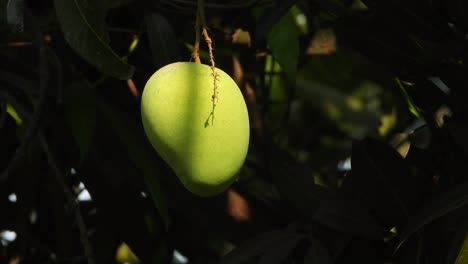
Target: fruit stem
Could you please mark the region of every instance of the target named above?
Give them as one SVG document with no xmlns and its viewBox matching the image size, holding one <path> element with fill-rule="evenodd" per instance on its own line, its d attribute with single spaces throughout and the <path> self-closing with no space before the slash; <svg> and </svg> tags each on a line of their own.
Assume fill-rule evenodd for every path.
<svg viewBox="0 0 468 264">
<path fill-rule="evenodd" d="M 195 40 L 194 47 L 192 55 L 193 58 L 196 63 L 201 63 L 199 52 L 200 48 L 200 43 L 201 35 L 200 28 L 205 25 L 204 16 L 204 0 L 198 0 L 197 5 L 196 17 L 195 26 Z"/>
<path fill-rule="evenodd" d="M 218 100 L 218 93 L 217 89 L 218 89 L 217 83 L 219 75 L 217 74 L 215 66 L 215 62 L 214 58 L 212 45 L 212 41 L 208 34 L 206 27 L 203 27 L 202 32 L 209 49 L 209 52 L 211 67 L 213 78 L 213 86 L 214 88 L 212 98 L 214 105 Z"/>
<path fill-rule="evenodd" d="M 211 116 L 211 123 L 214 124 L 214 112 L 216 105 L 218 101 L 218 86 L 217 84 L 219 75 L 216 71 L 215 65 L 215 61 L 213 51 L 212 40 L 209 35 L 206 24 L 204 8 L 204 0 L 197 0 L 197 9 L 195 31 L 195 41 L 192 56 L 196 63 L 201 63 L 199 54 L 200 48 L 200 44 L 201 34 L 203 34 L 204 38 L 209 50 L 209 55 L 212 73 L 213 79 L 212 112 L 211 111 L 210 116 L 204 126 L 210 125 L 208 121 Z M 199 30 L 202 29 L 202 32 Z"/>
</svg>

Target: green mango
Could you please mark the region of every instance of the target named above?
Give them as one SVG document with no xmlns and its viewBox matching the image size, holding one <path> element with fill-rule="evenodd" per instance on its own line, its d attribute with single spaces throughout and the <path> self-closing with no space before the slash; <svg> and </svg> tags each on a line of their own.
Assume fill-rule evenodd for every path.
<svg viewBox="0 0 468 264">
<path fill-rule="evenodd" d="M 142 95 L 141 108 L 142 121 L 146 135 L 154 148 L 173 170 L 185 187 L 191 192 L 200 196 L 211 196 L 219 194 L 227 189 L 234 181 L 245 160 L 248 151 L 250 128 L 247 108 L 241 92 L 239 88 L 231 77 L 220 69 L 216 69 L 217 77 L 217 96 L 213 102 L 212 98 L 214 91 L 214 80 L 211 67 L 200 63 L 182 62 L 177 62 L 165 66 L 155 72 L 147 82 Z"/>
</svg>

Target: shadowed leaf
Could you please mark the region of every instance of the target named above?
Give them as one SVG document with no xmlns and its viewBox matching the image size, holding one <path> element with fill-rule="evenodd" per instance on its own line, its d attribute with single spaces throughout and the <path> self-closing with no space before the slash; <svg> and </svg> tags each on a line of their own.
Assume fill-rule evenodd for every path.
<svg viewBox="0 0 468 264">
<path fill-rule="evenodd" d="M 291 236 L 277 244 L 270 247 L 266 253 L 261 257 L 258 263 L 261 264 L 282 264 L 292 253 L 295 248 L 300 242 L 302 237 L 298 235 L 294 236 Z"/>
<path fill-rule="evenodd" d="M 458 123 L 453 122 L 448 124 L 448 128 L 449 130 L 451 135 L 456 143 L 462 148 L 466 155 L 468 155 L 468 140 L 466 136 L 467 134 L 468 129 L 468 125 L 465 123 L 460 122 Z"/>
<path fill-rule="evenodd" d="M 375 220 L 365 209 L 350 201 L 335 199 L 337 200 L 327 200 L 322 202 L 319 208 L 315 213 L 314 220 L 321 224 L 329 227 L 335 230 L 358 236 L 374 239 L 381 239 L 389 233 L 381 226 Z"/>
<path fill-rule="evenodd" d="M 293 18 L 290 13 L 287 13 L 274 25 L 267 36 L 267 42 L 271 50 L 273 56 L 278 62 L 281 66 L 283 70 L 286 74 L 290 81 L 294 81 L 296 76 L 297 70 L 299 51 L 299 30 L 295 23 Z"/>
<path fill-rule="evenodd" d="M 24 1 L 22 0 L 8 0 L 6 8 L 6 16 L 7 22 L 12 30 L 18 32 L 22 32 L 24 28 Z"/>
<path fill-rule="evenodd" d="M 169 226 L 169 214 L 166 202 L 166 198 L 159 180 L 158 175 L 160 171 L 156 164 L 151 158 L 154 154 L 148 142 L 145 141 L 145 137 L 142 126 L 124 112 L 113 106 L 103 99 L 99 99 L 99 109 L 106 117 L 127 150 L 129 157 L 132 161 L 141 171 L 145 180 L 148 189 L 155 205 L 165 222 L 166 226 Z"/>
<path fill-rule="evenodd" d="M 270 249 L 274 245 L 279 243 L 283 243 L 283 241 L 292 239 L 298 236 L 297 235 L 282 230 L 270 231 L 256 236 L 246 241 L 225 256 L 219 264 L 235 264 L 242 263 L 254 257 L 259 256 Z"/>
<path fill-rule="evenodd" d="M 281 194 L 292 206 L 302 214 L 310 219 L 321 202 L 322 201 L 333 196 L 333 192 L 325 188 L 314 183 L 313 171 L 308 165 L 299 163 L 285 151 L 272 147 L 270 153 L 270 169 L 273 182 Z"/>
<path fill-rule="evenodd" d="M 415 178 L 410 175 L 408 166 L 405 161 L 394 149 L 379 141 L 372 139 L 365 139 L 365 140 L 353 142 L 351 162 L 352 164 L 352 171 L 343 184 L 341 191 L 361 203 L 363 207 L 368 206 L 369 209 L 374 211 L 377 219 L 387 227 L 400 226 L 406 222 L 409 213 L 409 209 L 414 210 L 421 202 L 421 192 L 420 187 L 417 183 Z"/>
<path fill-rule="evenodd" d="M 456 231 L 454 236 L 452 245 L 448 255 L 446 263 L 451 264 L 461 264 L 468 263 L 468 217 L 465 217 L 462 222 L 460 226 Z"/>
<path fill-rule="evenodd" d="M 145 18 L 148 36 L 150 45 L 151 52 L 153 56 L 153 61 L 157 69 L 163 66 L 180 60 L 180 52 L 178 49 L 175 33 L 172 27 L 164 16 L 159 13 L 151 13 L 147 15 L 146 14 Z"/>
<path fill-rule="evenodd" d="M 118 79 L 126 80 L 131 78 L 133 74 L 133 67 L 124 62 L 106 43 L 106 38 L 103 34 L 105 25 L 103 20 L 97 23 L 96 17 L 90 14 L 91 8 L 88 3 L 82 0 L 73 0 L 67 1 L 59 0 L 55 0 L 55 11 L 60 24 L 61 29 L 65 38 L 72 48 L 83 58 L 102 72 Z"/>
<path fill-rule="evenodd" d="M 96 122 L 96 93 L 94 88 L 90 86 L 90 84 L 86 82 L 81 82 L 79 83 L 73 83 L 66 87 L 64 96 L 65 98 L 65 113 L 67 117 L 67 123 L 71 130 L 73 136 L 80 150 L 81 161 L 89 150 L 93 135 Z"/>
<path fill-rule="evenodd" d="M 463 264 L 468 263 L 468 234 L 466 231 L 465 233 L 465 239 L 461 247 L 457 257 L 454 263 L 457 264 Z"/>
<path fill-rule="evenodd" d="M 397 247 L 396 250 L 412 235 L 426 225 L 439 218 L 455 210 L 464 206 L 468 203 L 468 181 L 455 187 L 429 202 L 418 211 L 417 213 L 410 217 L 408 223 L 403 230 L 400 237 L 400 242 Z"/>
<path fill-rule="evenodd" d="M 330 255 L 327 250 L 323 245 L 321 242 L 314 238 L 311 238 L 311 243 L 308 247 L 305 252 L 304 259 L 304 264 L 308 263 L 327 264 L 333 264 L 333 261 Z"/>
</svg>

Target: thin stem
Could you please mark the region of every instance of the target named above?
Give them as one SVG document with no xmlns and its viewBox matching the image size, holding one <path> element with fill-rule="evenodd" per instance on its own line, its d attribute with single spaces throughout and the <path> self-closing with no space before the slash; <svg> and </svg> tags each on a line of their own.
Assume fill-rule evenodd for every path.
<svg viewBox="0 0 468 264">
<path fill-rule="evenodd" d="M 213 92 L 212 99 L 214 103 L 218 101 L 218 87 L 217 83 L 219 75 L 216 71 L 212 43 L 212 39 L 209 37 L 208 32 L 205 26 L 203 26 L 202 32 L 209 49 L 209 54 L 212 72 L 213 78 Z"/>
<path fill-rule="evenodd" d="M 197 63 L 201 63 L 199 52 L 200 48 L 200 27 L 201 22 L 200 13 L 198 9 L 197 11 L 195 29 L 195 40 L 193 52 L 192 56 L 195 62 Z"/>
<path fill-rule="evenodd" d="M 197 3 L 196 21 L 195 30 L 195 39 L 194 48 L 192 56 L 195 62 L 197 63 L 201 63 L 200 56 L 199 57 L 201 35 L 200 28 L 205 26 L 204 4 L 204 0 L 198 0 Z"/>
<path fill-rule="evenodd" d="M 49 165 L 54 175 L 57 182 L 60 186 L 64 194 L 66 199 L 74 214 L 75 219 L 80 233 L 80 237 L 81 241 L 88 264 L 94 264 L 93 253 L 90 241 L 89 240 L 86 227 L 81 211 L 76 202 L 76 198 L 75 197 L 65 182 L 63 178 L 63 174 L 58 167 L 57 162 L 51 151 L 47 142 L 43 135 L 39 131 L 38 135 L 41 146 L 46 156 Z"/>
<path fill-rule="evenodd" d="M 205 27 L 206 26 L 205 13 L 205 1 L 203 0 L 197 0 L 197 13 L 199 14 L 200 18 L 200 23 L 201 27 Z"/>
<path fill-rule="evenodd" d="M 25 9 L 25 18 L 28 26 L 32 26 L 33 37 L 32 41 L 37 46 L 37 57 L 38 63 L 37 67 L 39 92 L 39 97 L 37 101 L 33 101 L 34 113 L 29 121 L 29 125 L 25 133 L 24 139 L 21 144 L 17 149 L 15 154 L 9 163 L 8 167 L 0 175 L 0 183 L 3 183 L 18 167 L 22 159 L 25 155 L 28 147 L 33 140 L 39 128 L 43 116 L 43 112 L 46 106 L 49 85 L 48 84 L 48 69 L 46 52 L 46 48 L 41 30 L 40 29 L 37 22 L 29 9 Z"/>
</svg>

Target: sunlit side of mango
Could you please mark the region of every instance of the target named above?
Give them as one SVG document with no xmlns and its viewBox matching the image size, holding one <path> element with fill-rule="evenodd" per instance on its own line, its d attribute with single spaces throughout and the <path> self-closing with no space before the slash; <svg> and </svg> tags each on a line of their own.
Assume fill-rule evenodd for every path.
<svg viewBox="0 0 468 264">
<path fill-rule="evenodd" d="M 187 189 L 200 196 L 210 196 L 218 194 L 226 190 L 235 179 L 236 174 L 243 165 L 248 150 L 249 136 L 249 119 L 244 99 L 238 87 L 231 77 L 217 68 L 217 97 L 214 104 L 212 99 L 213 93 L 214 81 L 211 68 L 206 65 L 187 62 L 178 62 L 166 66 L 157 71 L 148 81 L 143 92 L 141 108 L 142 120 L 147 137 L 160 156 L 167 162 Z"/>
</svg>

